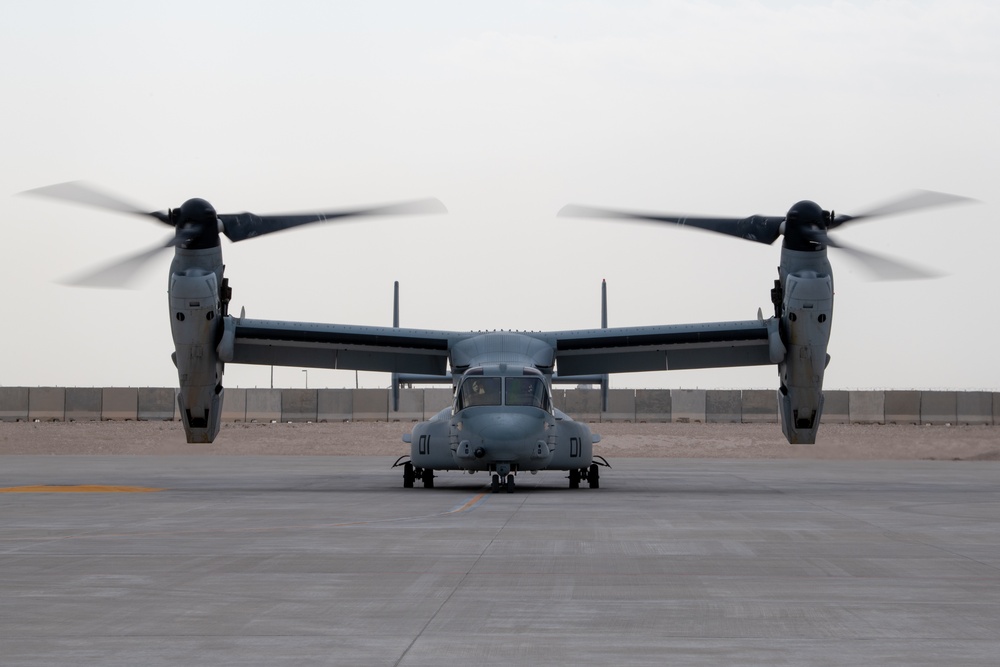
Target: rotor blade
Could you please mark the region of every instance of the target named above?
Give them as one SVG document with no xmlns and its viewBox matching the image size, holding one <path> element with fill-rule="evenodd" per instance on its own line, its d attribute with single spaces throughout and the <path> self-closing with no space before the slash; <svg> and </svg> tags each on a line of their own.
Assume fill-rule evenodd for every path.
<svg viewBox="0 0 1000 667">
<path fill-rule="evenodd" d="M 177 241 L 175 236 L 171 236 L 166 242 L 135 254 L 127 256 L 97 269 L 59 281 L 65 284 L 75 286 L 109 288 L 122 288 L 127 286 L 148 263 L 155 256 L 162 251 L 175 245 Z"/>
<path fill-rule="evenodd" d="M 826 236 L 825 243 L 829 246 L 837 248 L 859 263 L 863 269 L 867 271 L 871 277 L 877 280 L 905 280 L 928 279 L 941 277 L 945 274 L 913 264 L 905 263 L 898 260 L 850 246 Z"/>
<path fill-rule="evenodd" d="M 695 228 L 729 235 L 766 244 L 772 244 L 781 234 L 781 226 L 785 219 L 784 216 L 766 216 L 756 215 L 744 218 L 722 218 L 689 216 L 678 214 L 665 214 L 625 211 L 570 204 L 565 206 L 556 215 L 560 217 L 612 218 L 659 223 L 667 223 Z"/>
<path fill-rule="evenodd" d="M 425 199 L 366 208 L 334 211 L 285 214 L 257 215 L 252 213 L 224 214 L 218 216 L 223 226 L 223 232 L 231 241 L 235 242 L 307 224 L 326 222 L 340 219 L 372 216 L 431 214 L 445 213 L 448 211 L 441 202 L 434 198 Z"/>
<path fill-rule="evenodd" d="M 978 200 L 962 196 L 939 192 L 924 190 L 917 190 L 872 208 L 857 215 L 837 215 L 831 223 L 830 228 L 836 227 L 844 223 L 848 222 L 877 217 L 893 215 L 916 210 L 962 203 L 973 203 Z"/>
<path fill-rule="evenodd" d="M 126 201 L 116 196 L 103 192 L 81 181 L 71 181 L 24 191 L 20 194 L 36 196 L 71 202 L 97 208 L 129 214 L 152 217 L 169 224 L 169 218 L 165 212 L 148 211 L 132 203 Z"/>
</svg>

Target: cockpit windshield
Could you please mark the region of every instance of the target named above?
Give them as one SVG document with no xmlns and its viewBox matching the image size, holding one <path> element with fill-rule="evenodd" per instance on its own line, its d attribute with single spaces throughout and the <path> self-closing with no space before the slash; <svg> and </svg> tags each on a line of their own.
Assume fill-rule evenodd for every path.
<svg viewBox="0 0 1000 667">
<path fill-rule="evenodd" d="M 506 377 L 505 404 L 512 406 L 528 406 L 546 409 L 546 395 L 543 382 L 540 378 L 530 377 Z"/>
<path fill-rule="evenodd" d="M 505 378 L 478 375 L 464 379 L 459 392 L 458 409 L 476 406 L 500 406 L 502 401 L 509 406 L 526 406 L 548 410 L 548 398 L 544 382 L 540 377 L 523 376 L 523 377 L 509 376 Z"/>
<path fill-rule="evenodd" d="M 479 376 L 466 380 L 461 386 L 461 407 L 480 406 L 497 406 L 501 404 L 501 378 Z"/>
</svg>

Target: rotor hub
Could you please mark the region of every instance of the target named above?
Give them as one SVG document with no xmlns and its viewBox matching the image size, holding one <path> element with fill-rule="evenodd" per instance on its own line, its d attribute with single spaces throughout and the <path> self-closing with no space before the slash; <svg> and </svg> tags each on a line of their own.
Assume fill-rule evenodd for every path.
<svg viewBox="0 0 1000 667">
<path fill-rule="evenodd" d="M 199 198 L 188 199 L 180 208 L 171 210 L 171 218 L 177 229 L 178 246 L 187 249 L 203 249 L 219 246 L 219 225 L 217 213 L 213 206 L 206 200 Z"/>
<path fill-rule="evenodd" d="M 824 249 L 827 238 L 826 234 L 830 220 L 830 213 L 824 210 L 815 202 L 808 200 L 802 200 L 793 205 L 786 214 L 784 226 L 784 246 L 792 250 L 803 251 L 816 251 Z"/>
</svg>

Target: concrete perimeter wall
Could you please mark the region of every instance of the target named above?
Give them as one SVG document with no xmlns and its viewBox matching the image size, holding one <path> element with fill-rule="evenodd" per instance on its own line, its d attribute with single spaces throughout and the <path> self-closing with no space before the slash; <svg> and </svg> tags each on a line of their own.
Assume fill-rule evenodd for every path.
<svg viewBox="0 0 1000 667">
<path fill-rule="evenodd" d="M 778 422 L 776 391 L 770 390 L 613 389 L 609 391 L 608 410 L 602 410 L 599 389 L 558 389 L 553 391 L 555 405 L 575 419 L 592 422 L 765 423 Z M 399 411 L 391 410 L 388 389 L 242 389 L 225 389 L 222 419 L 231 422 L 421 421 L 450 405 L 451 390 L 438 388 L 400 390 Z M 920 391 L 851 391 L 826 390 L 823 423 L 942 425 L 1000 425 L 1000 392 Z M 175 388 L 108 388 L 0 387 L 0 421 L 24 421 L 179 420 Z"/>
</svg>

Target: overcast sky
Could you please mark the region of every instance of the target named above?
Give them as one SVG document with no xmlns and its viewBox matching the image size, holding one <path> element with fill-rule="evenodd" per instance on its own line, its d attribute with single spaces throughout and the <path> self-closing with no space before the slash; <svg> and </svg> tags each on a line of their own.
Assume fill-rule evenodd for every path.
<svg viewBox="0 0 1000 667">
<path fill-rule="evenodd" d="M 687 229 L 554 217 L 565 203 L 717 215 L 782 214 L 800 198 L 849 214 L 918 187 L 965 195 L 982 203 L 872 221 L 836 231 L 847 242 L 937 269 L 947 276 L 930 282 L 870 282 L 854 263 L 831 251 L 837 289 L 826 388 L 1000 389 L 997 269 L 1000 156 L 1000 4 L 962 1 L 784 2 L 211 2 L 5 1 L 0 33 L 0 216 L 5 231 L 0 266 L 5 308 L 0 336 L 0 384 L 8 386 L 176 386 L 165 289 L 171 253 L 165 251 L 127 291 L 72 288 L 57 281 L 159 241 L 165 232 L 148 221 L 18 195 L 22 190 L 82 178 L 158 211 L 203 196 L 221 212 L 280 212 L 439 197 L 451 213 L 313 227 L 223 246 L 236 314 L 245 306 L 248 317 L 389 326 L 393 280 L 401 281 L 402 326 L 453 330 L 504 329 L 556 330 L 599 327 L 600 279 L 608 279 L 611 326 L 743 320 L 767 314 L 780 249 Z M 775 367 L 612 376 L 612 387 L 776 388 Z M 354 372 L 275 369 L 275 386 L 354 386 Z M 269 386 L 269 368 L 228 366 L 226 386 Z M 387 386 L 388 375 L 361 373 L 362 386 Z"/>
</svg>

